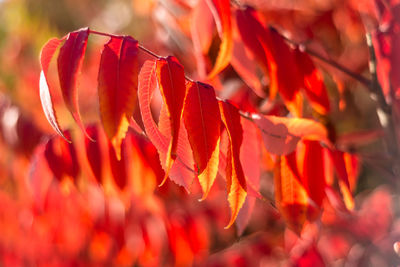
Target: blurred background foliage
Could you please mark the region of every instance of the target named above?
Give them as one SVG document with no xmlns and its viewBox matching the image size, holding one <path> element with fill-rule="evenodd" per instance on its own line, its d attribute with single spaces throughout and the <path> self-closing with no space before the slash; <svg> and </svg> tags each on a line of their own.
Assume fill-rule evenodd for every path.
<svg viewBox="0 0 400 267">
<path fill-rule="evenodd" d="M 131 224 L 130 234 L 144 225 L 155 232 L 149 238 L 157 239 L 158 232 L 165 244 L 129 240 L 139 247 L 137 255 L 125 246 L 125 250 L 118 248 L 118 231 L 113 228 L 112 219 L 100 227 L 92 221 L 92 214 L 86 206 L 88 201 L 95 206 L 97 200 L 102 199 L 117 211 L 122 204 L 96 187 L 90 187 L 82 195 L 63 185 L 47 197 L 56 204 L 39 211 L 34 209 L 31 183 L 33 169 L 32 164 L 38 164 L 38 145 L 54 133 L 43 115 L 38 92 L 38 85 L 40 69 L 38 59 L 41 47 L 52 37 L 61 37 L 69 32 L 86 26 L 99 31 L 132 36 L 145 46 L 161 55 L 175 55 L 182 63 L 190 77 L 196 78 L 196 68 L 190 34 L 191 10 L 196 1 L 164 0 L 155 1 L 127 0 L 0 0 L 0 120 L 1 124 L 0 163 L 0 252 L 4 266 L 29 265 L 34 262 L 38 265 L 45 264 L 44 259 L 51 259 L 55 266 L 72 266 L 92 263 L 124 266 L 143 265 L 155 266 L 163 262 L 185 266 L 201 259 L 205 264 L 247 266 L 262 258 L 265 266 L 272 266 L 282 262 L 289 265 L 306 255 L 318 263 L 320 256 L 339 266 L 344 262 L 366 262 L 372 258 L 372 266 L 398 260 L 392 249 L 392 236 L 400 234 L 400 226 L 397 220 L 399 197 L 386 187 L 375 189 L 385 183 L 390 187 L 398 182 L 386 178 L 384 171 L 388 164 L 385 158 L 376 158 L 375 154 L 383 148 L 380 140 L 346 149 L 360 153 L 363 166 L 356 190 L 357 206 L 362 212 L 358 219 L 350 220 L 328 216 L 325 232 L 317 234 L 316 226 L 309 226 L 303 239 L 299 241 L 295 235 L 284 228 L 283 222 L 276 210 L 266 202 L 258 201 L 242 242 L 233 229 L 222 230 L 229 215 L 223 187 L 219 185 L 209 200 L 198 204 L 196 194 L 189 196 L 174 184 L 155 190 L 155 199 L 145 201 L 141 213 L 146 218 L 140 226 Z M 304 42 L 325 56 L 334 59 L 356 73 L 368 76 L 368 51 L 365 41 L 365 22 L 362 13 L 369 14 L 368 5 L 363 10 L 358 7 L 368 1 L 295 1 L 253 1 L 246 1 L 263 13 L 269 23 L 298 42 Z M 380 129 L 375 104 L 367 92 L 360 84 L 324 63 L 318 62 L 328 88 L 333 110 L 330 118 L 339 137 L 352 131 Z M 91 36 L 83 70 L 79 95 L 84 122 L 98 122 L 96 95 L 97 63 L 103 39 Z M 221 80 L 213 84 L 219 94 L 229 95 L 239 88 L 249 89 L 239 79 L 232 67 L 223 72 Z M 61 124 L 71 128 L 73 123 L 59 96 L 55 95 L 55 102 Z M 266 172 L 262 175 L 261 192 L 273 198 L 272 175 Z M 213 62 L 218 50 L 219 39 L 214 26 L 212 33 L 212 43 L 208 54 Z M 144 202 L 139 197 L 128 210 L 133 213 Z M 160 220 L 166 220 L 171 232 L 164 229 Z M 371 240 L 363 236 L 368 229 L 372 230 Z M 158 214 L 159 209 L 165 209 L 168 219 Z M 60 208 L 66 211 L 58 220 Z M 131 221 L 137 220 L 136 215 L 129 214 Z M 359 224 L 362 232 L 353 234 Z M 362 216 L 371 217 L 367 222 L 361 220 Z M 374 251 L 382 242 L 384 249 Z M 44 244 L 53 244 L 48 247 L 40 245 L 42 238 Z M 178 236 L 172 241 L 165 236 Z M 102 230 L 90 232 L 94 226 Z M 262 103 L 262 99 L 255 98 L 257 103 Z M 379 229 L 375 236 L 376 224 Z M 231 247 L 237 240 L 241 242 Z"/>
</svg>

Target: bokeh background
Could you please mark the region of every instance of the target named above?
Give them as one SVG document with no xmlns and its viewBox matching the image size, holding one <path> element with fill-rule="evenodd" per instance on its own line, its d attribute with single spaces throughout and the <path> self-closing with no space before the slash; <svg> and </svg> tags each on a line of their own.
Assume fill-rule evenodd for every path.
<svg viewBox="0 0 400 267">
<path fill-rule="evenodd" d="M 236 228 L 223 229 L 230 216 L 223 179 L 219 179 L 206 202 L 197 201 L 201 196 L 199 186 L 195 181 L 191 195 L 170 181 L 162 188 L 157 187 L 163 175 L 155 148 L 144 138 L 132 132 L 127 142 L 130 150 L 123 167 L 129 180 L 127 189 L 120 190 L 113 180 L 112 165 L 107 164 L 105 181 L 97 182 L 85 159 L 84 140 L 64 105 L 60 94 L 54 94 L 54 101 L 61 125 L 70 130 L 75 141 L 71 147 L 55 136 L 42 111 L 39 95 L 39 56 L 41 48 L 51 37 L 61 37 L 69 32 L 84 27 L 103 32 L 133 36 L 144 46 L 160 55 L 175 55 L 184 66 L 187 76 L 201 80 L 192 41 L 191 28 L 194 20 L 202 20 L 193 14 L 198 5 L 197 1 L 165 0 L 110 0 L 0 0 L 0 266 L 7 266 L 202 266 L 318 266 L 324 263 L 334 266 L 389 266 L 400 263 L 396 242 L 400 241 L 400 234 L 398 178 L 387 172 L 392 163 L 380 153 L 384 148 L 380 126 L 376 111 L 376 104 L 364 86 L 326 63 L 315 61 L 323 72 L 331 101 L 332 109 L 329 120 L 343 149 L 357 155 L 359 160 L 359 175 L 352 185 L 357 207 L 352 214 L 340 213 L 342 207 L 328 206 L 321 221 L 306 226 L 301 237 L 287 229 L 283 220 L 269 200 L 273 201 L 273 179 L 271 169 L 271 159 L 264 157 L 260 160 L 262 169 L 260 190 L 266 199 L 257 201 L 247 227 L 240 231 Z M 253 1 L 243 1 L 252 5 L 264 15 L 266 22 L 297 42 L 305 43 L 323 56 L 334 60 L 359 75 L 369 76 L 368 55 L 365 32 L 375 26 L 374 7 L 367 1 L 277 1 Z M 83 119 L 98 134 L 104 148 L 105 140 L 97 126 L 99 122 L 96 90 L 98 64 L 105 37 L 90 37 L 80 82 L 79 100 Z M 256 95 L 240 77 L 233 67 L 228 67 L 213 84 L 218 94 L 226 98 L 233 98 L 238 94 L 245 94 L 261 109 L 266 106 L 265 100 Z M 220 42 L 214 23 L 204 19 L 204 40 L 208 39 L 207 59 L 210 65 L 215 60 Z M 353 137 L 352 133 L 361 131 L 368 134 Z M 312 117 L 312 112 L 306 108 L 305 113 Z"/>
</svg>

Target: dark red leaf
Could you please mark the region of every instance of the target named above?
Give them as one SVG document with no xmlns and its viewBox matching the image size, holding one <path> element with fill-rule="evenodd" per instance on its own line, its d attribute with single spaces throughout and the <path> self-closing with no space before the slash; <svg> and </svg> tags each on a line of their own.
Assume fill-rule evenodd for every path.
<svg viewBox="0 0 400 267">
<path fill-rule="evenodd" d="M 208 85 L 197 82 L 195 83 L 189 82 L 187 86 L 188 90 L 184 112 L 184 117 L 185 125 L 195 161 L 197 165 L 198 177 L 204 194 L 202 199 L 205 199 L 216 177 L 218 169 L 219 155 L 220 127 L 221 122 L 219 109 L 215 94 L 214 89 Z"/>
<path fill-rule="evenodd" d="M 105 44 L 102 52 L 98 78 L 99 87 L 98 89 L 99 93 L 100 111 L 103 126 L 107 136 L 111 142 L 119 160 L 121 156 L 120 148 L 122 140 L 124 139 L 129 126 L 129 121 L 134 111 L 137 97 L 138 77 L 138 42 L 130 37 L 126 37 L 112 37 L 109 42 Z"/>
<path fill-rule="evenodd" d="M 67 35 L 66 40 L 60 49 L 57 61 L 58 71 L 61 89 L 64 101 L 68 109 L 79 126 L 86 134 L 84 125 L 83 125 L 79 111 L 77 86 L 77 79 L 82 67 L 83 60 L 86 49 L 89 32 L 89 28 L 85 28 L 72 32 Z"/>
</svg>

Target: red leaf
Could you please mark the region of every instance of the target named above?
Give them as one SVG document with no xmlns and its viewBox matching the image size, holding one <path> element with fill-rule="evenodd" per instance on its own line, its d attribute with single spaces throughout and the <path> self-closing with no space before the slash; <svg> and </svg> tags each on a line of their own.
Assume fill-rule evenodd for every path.
<svg viewBox="0 0 400 267">
<path fill-rule="evenodd" d="M 196 5 L 193 9 L 191 16 L 191 36 L 193 44 L 193 51 L 196 58 L 197 64 L 197 70 L 199 74 L 200 78 L 206 77 L 206 64 L 205 57 L 211 45 L 213 34 L 214 27 L 214 23 L 212 15 L 210 10 L 205 0 L 199 0 Z"/>
<path fill-rule="evenodd" d="M 257 130 L 256 126 L 247 119 L 241 118 L 241 122 L 243 127 L 243 142 L 240 149 L 240 159 L 243 169 L 244 174 L 246 179 L 246 184 L 248 192 L 248 196 L 243 206 L 238 215 L 236 222 L 238 232 L 238 236 L 242 234 L 249 221 L 255 205 L 256 197 L 260 196 L 259 190 L 260 184 L 260 177 L 261 173 L 260 168 L 260 156 L 261 152 L 260 149 L 261 141 L 259 136 Z"/>
<path fill-rule="evenodd" d="M 240 122 L 240 117 L 238 109 L 228 102 L 219 101 L 219 106 L 221 114 L 221 118 L 227 132 L 228 133 L 229 143 L 227 154 L 226 171 L 226 175 L 228 196 L 228 200 L 231 210 L 231 220 L 225 228 L 229 228 L 234 222 L 238 214 L 246 199 L 247 193 L 246 179 L 245 179 L 240 159 L 240 148 L 242 144 L 243 134 L 242 126 Z"/>
<path fill-rule="evenodd" d="M 296 148 L 298 142 L 302 139 L 321 141 L 329 145 L 330 143 L 327 138 L 327 131 L 324 126 L 310 119 L 294 118 L 288 118 L 272 116 L 263 116 L 256 114 L 252 114 L 252 118 L 256 125 L 260 128 L 265 146 L 268 152 L 279 155 L 285 155 L 293 152 Z"/>
<path fill-rule="evenodd" d="M 346 161 L 346 153 L 343 152 L 338 150 L 328 150 L 332 162 L 335 168 L 337 175 L 339 179 L 339 185 L 343 198 L 345 205 L 348 210 L 352 210 L 354 207 L 354 200 L 352 195 L 352 191 L 350 185 L 349 178 L 349 174 L 355 175 L 353 174 L 357 173 L 352 169 L 347 170 Z M 348 168 L 352 168 L 351 164 L 349 164 Z M 355 179 L 355 177 L 351 178 Z"/>
<path fill-rule="evenodd" d="M 156 61 L 154 60 L 144 62 L 139 74 L 138 89 L 138 94 L 139 104 L 143 122 L 145 129 L 147 135 L 150 140 L 159 151 L 168 151 L 168 141 L 165 136 L 162 135 L 153 119 L 151 110 L 150 106 L 152 97 L 154 91 L 157 86 L 156 82 Z"/>
<path fill-rule="evenodd" d="M 380 22 L 382 24 L 372 35 L 374 48 L 377 60 L 377 73 L 379 81 L 381 84 L 385 96 L 389 99 L 398 99 L 400 95 L 400 76 L 398 73 L 398 69 L 400 65 L 400 53 L 398 48 L 400 45 L 400 3 L 394 3 L 397 1 L 389 1 L 386 5 L 382 15 L 384 16 Z"/>
<path fill-rule="evenodd" d="M 160 116 L 160 124 L 164 123 L 164 126 L 159 129 L 153 119 L 150 104 L 154 89 L 157 87 L 156 72 L 156 61 L 146 61 L 141 69 L 139 75 L 138 98 L 144 126 L 147 136 L 157 149 L 161 160 L 161 165 L 166 172 L 166 160 L 169 147 L 168 143 L 170 141 L 167 136 L 171 138 L 170 121 L 168 116 Z M 178 143 L 178 154 L 180 155 L 180 159 L 176 161 L 171 168 L 169 175 L 172 180 L 178 184 L 185 187 L 188 191 L 193 175 L 193 170 L 189 169 L 193 166 L 192 152 L 188 153 L 186 148 L 179 149 L 180 145 Z M 181 129 L 177 140 L 185 140 L 185 131 Z M 165 134 L 159 130 L 165 131 Z M 190 145 L 188 145 L 188 146 L 190 150 Z"/>
<path fill-rule="evenodd" d="M 300 116 L 302 110 L 301 101 L 301 96 L 298 92 L 302 85 L 302 81 L 295 63 L 294 53 L 279 34 L 275 31 L 268 28 L 264 28 L 263 24 L 257 15 L 254 9 L 248 7 L 244 9 L 237 9 L 236 14 L 237 24 L 239 32 L 244 43 L 253 55 L 256 60 L 259 61 L 264 71 L 270 77 L 270 98 L 273 99 L 278 91 L 283 98 L 289 110 Z M 290 73 L 291 77 L 289 80 L 286 73 Z"/>
<path fill-rule="evenodd" d="M 232 28 L 230 6 L 230 0 L 206 0 L 212 12 L 217 25 L 217 29 L 221 37 L 221 42 L 219 52 L 213 69 L 210 73 L 208 77 L 211 79 L 225 68 L 229 64 L 231 56 L 233 44 L 232 37 Z"/>
<path fill-rule="evenodd" d="M 81 117 L 79 111 L 77 89 L 77 78 L 79 73 L 80 73 L 84 55 L 86 49 L 89 32 L 89 28 L 85 28 L 69 33 L 65 42 L 60 49 L 57 61 L 60 84 L 61 89 L 64 101 L 68 109 L 71 113 L 74 119 L 82 130 L 89 137 L 81 120 Z"/>
<path fill-rule="evenodd" d="M 265 74 L 268 75 L 269 71 L 267 55 L 262 43 L 263 35 L 265 35 L 265 30 L 263 27 L 254 10 L 250 8 L 243 9 L 245 10 L 239 9 L 236 10 L 236 23 L 241 39 L 252 55 L 255 60 L 259 62 Z M 274 97 L 276 92 L 274 93 L 270 92 L 270 96 Z"/>
<path fill-rule="evenodd" d="M 103 164 L 105 164 L 103 161 L 102 153 L 101 149 L 102 143 L 103 140 L 100 140 L 100 136 L 99 131 L 97 127 L 93 125 L 86 128 L 86 132 L 97 142 L 94 142 L 90 140 L 86 137 L 85 138 L 86 158 L 87 157 L 89 165 L 98 183 L 101 184 L 103 181 Z"/>
<path fill-rule="evenodd" d="M 48 41 L 43 47 L 41 51 L 40 58 L 41 69 L 40 78 L 40 97 L 43 110 L 47 119 L 56 132 L 67 141 L 70 142 L 64 135 L 58 122 L 55 110 L 54 109 L 49 86 L 47 79 L 47 74 L 51 60 L 62 40 L 54 38 Z"/>
<path fill-rule="evenodd" d="M 170 179 L 179 185 L 184 187 L 190 193 L 190 188 L 192 183 L 195 176 L 193 155 L 189 141 L 187 132 L 183 120 L 181 122 L 177 144 L 177 157 L 173 164 L 169 173 Z M 160 112 L 159 121 L 158 125 L 160 132 L 168 139 L 166 140 L 171 140 L 171 134 L 170 121 L 168 117 L 165 105 L 163 105 Z M 163 151 L 159 151 L 160 158 L 162 163 L 166 162 L 167 152 L 167 148 Z M 162 168 L 166 169 L 165 163 Z"/>
<path fill-rule="evenodd" d="M 134 111 L 137 96 L 138 76 L 138 42 L 129 36 L 127 37 L 112 37 L 109 42 L 105 44 L 102 52 L 98 80 L 99 86 L 98 90 L 99 94 L 100 110 L 103 126 L 107 135 L 113 146 L 118 160 L 121 158 L 121 153 L 120 148 L 122 140 L 124 139 L 129 126 L 129 120 Z"/>
<path fill-rule="evenodd" d="M 309 55 L 303 52 L 296 48 L 295 52 L 296 60 L 298 68 L 304 80 L 304 90 L 309 101 L 314 110 L 321 114 L 327 114 L 330 110 L 330 105 L 325 85 L 323 79 L 322 75 L 319 71 L 315 66 Z"/>
<path fill-rule="evenodd" d="M 184 103 L 187 91 L 186 91 L 184 70 L 181 64 L 173 57 L 168 57 L 157 60 L 156 69 L 157 78 L 160 91 L 167 109 L 167 113 L 170 121 L 171 137 L 170 143 L 168 149 L 166 161 L 166 172 L 163 184 L 168 176 L 173 163 L 175 161 L 177 153 L 176 152 L 180 127 L 180 123 L 182 116 Z"/>
<path fill-rule="evenodd" d="M 304 159 L 299 162 L 303 162 L 302 183 L 306 190 L 310 199 L 313 201 L 313 205 L 310 205 L 308 211 L 309 219 L 312 220 L 316 219 L 322 206 L 322 203 L 325 198 L 325 188 L 326 184 L 325 180 L 324 161 L 324 156 L 323 149 L 318 141 L 314 141 L 304 140 L 305 149 L 304 154 Z"/>
<path fill-rule="evenodd" d="M 58 180 L 62 180 L 66 176 L 76 179 L 80 170 L 77 157 L 76 150 L 73 144 L 67 142 L 59 137 L 55 136 L 48 141 L 45 148 L 45 156 L 50 169 Z M 71 139 L 69 132 L 64 132 L 64 135 L 69 139 Z"/>
<path fill-rule="evenodd" d="M 350 187 L 348 176 L 346 169 L 346 166 L 344 158 L 344 152 L 337 150 L 329 150 L 329 154 L 334 165 L 337 173 L 340 180 L 344 182 L 349 189 Z"/>
<path fill-rule="evenodd" d="M 311 247 L 307 248 L 303 253 L 300 258 L 298 258 L 293 266 L 300 267 L 310 267 L 308 266 L 322 267 L 326 266 L 326 265 L 320 253 L 315 245 L 311 245 Z"/>
<path fill-rule="evenodd" d="M 125 147 L 123 142 L 121 145 L 121 158 L 118 159 L 116 156 L 117 155 L 112 143 L 111 145 L 110 141 L 108 144 L 109 158 L 110 162 L 111 172 L 113 176 L 115 184 L 121 189 L 124 189 L 127 184 L 128 177 L 127 170 L 127 162 L 125 154 Z"/>
<path fill-rule="evenodd" d="M 232 66 L 238 74 L 249 87 L 260 97 L 265 98 L 265 93 L 263 90 L 262 86 L 260 79 L 257 75 L 258 68 L 256 63 L 251 57 L 247 55 L 243 42 L 235 36 L 231 61 Z"/>
<path fill-rule="evenodd" d="M 197 165 L 198 177 L 203 190 L 203 195 L 202 199 L 206 198 L 210 189 L 214 182 L 218 171 L 220 132 L 220 126 L 221 122 L 219 109 L 214 90 L 212 87 L 198 82 L 194 83 L 191 82 L 187 84 L 188 90 L 184 112 L 184 118 L 186 129 L 188 133 L 189 140 L 193 153 L 194 159 Z"/>
<path fill-rule="evenodd" d="M 281 156 L 277 163 L 274 182 L 275 188 L 275 197 L 279 210 L 287 222 L 289 227 L 298 234 L 300 234 L 304 223 L 306 220 L 306 215 L 308 204 L 308 198 L 307 193 L 300 181 L 299 172 L 297 166 L 296 151 L 286 156 Z"/>
</svg>

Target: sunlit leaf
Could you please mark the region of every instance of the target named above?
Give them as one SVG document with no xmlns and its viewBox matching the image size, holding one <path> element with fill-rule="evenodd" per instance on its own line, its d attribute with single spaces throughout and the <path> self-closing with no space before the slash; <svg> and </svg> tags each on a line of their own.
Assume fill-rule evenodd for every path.
<svg viewBox="0 0 400 267">
<path fill-rule="evenodd" d="M 138 50 L 138 45 L 137 41 L 130 37 L 112 37 L 109 42 L 105 44 L 102 52 L 98 78 L 98 88 L 100 107 L 100 112 L 104 129 L 116 152 L 117 159 L 121 159 L 121 153 L 120 149 L 121 143 L 125 136 L 129 126 L 129 120 L 134 111 L 137 96 L 138 76 L 138 62 L 137 58 Z"/>
<path fill-rule="evenodd" d="M 296 149 L 297 143 L 302 139 L 322 141 L 326 144 L 330 144 L 327 138 L 327 131 L 324 126 L 310 119 L 294 118 L 288 118 L 272 116 L 264 116 L 256 114 L 252 114 L 252 119 L 261 131 L 265 147 L 269 153 L 280 155 L 285 155 L 292 152 Z"/>
<path fill-rule="evenodd" d="M 51 95 L 51 91 L 49 87 L 47 74 L 51 60 L 54 54 L 61 43 L 61 40 L 54 38 L 48 41 L 43 47 L 41 51 L 40 58 L 41 69 L 40 78 L 40 97 L 43 109 L 46 117 L 50 124 L 58 134 L 64 138 L 65 140 L 69 141 L 64 135 L 59 125 L 57 118 L 56 113 L 54 109 Z"/>
<path fill-rule="evenodd" d="M 234 222 L 238 214 L 246 199 L 247 193 L 246 179 L 245 178 L 240 160 L 240 148 L 242 144 L 243 132 L 238 109 L 228 102 L 223 102 L 219 101 L 219 106 L 221 114 L 221 118 L 227 132 L 228 133 L 229 143 L 227 154 L 226 167 L 226 175 L 228 196 L 228 200 L 231 210 L 231 220 L 225 228 L 229 228 Z"/>
<path fill-rule="evenodd" d="M 207 77 L 212 78 L 220 72 L 229 64 L 231 56 L 233 46 L 232 33 L 232 27 L 230 7 L 230 0 L 206 0 L 212 12 L 217 25 L 217 29 L 221 37 L 221 42 L 218 55 L 213 69 Z"/>
<path fill-rule="evenodd" d="M 221 122 L 219 109 L 215 94 L 214 89 L 208 85 L 197 82 L 195 83 L 189 82 L 187 86 L 188 90 L 184 112 L 184 117 L 185 125 L 188 135 L 194 158 L 197 165 L 198 177 L 204 193 L 202 199 L 206 198 L 210 189 L 213 184 L 217 174 L 218 169 L 219 155 L 220 127 Z"/>
<path fill-rule="evenodd" d="M 167 113 L 170 121 L 171 137 L 170 143 L 168 149 L 166 161 L 166 174 L 163 183 L 164 183 L 168 176 L 173 163 L 175 160 L 177 155 L 176 151 L 178 142 L 180 123 L 183 113 L 183 108 L 186 95 L 187 92 L 185 84 L 185 76 L 183 66 L 173 57 L 168 57 L 166 58 L 158 59 L 156 63 L 156 75 L 160 91 L 166 106 Z"/>
<path fill-rule="evenodd" d="M 275 193 L 275 198 L 279 209 L 286 221 L 289 227 L 298 234 L 300 234 L 307 217 L 308 198 L 306 190 L 301 183 L 301 179 L 297 165 L 296 152 L 292 152 L 291 154 L 284 156 L 280 156 L 280 158 L 277 162 L 274 179 Z"/>
<path fill-rule="evenodd" d="M 57 60 L 58 71 L 60 84 L 61 89 L 64 101 L 68 109 L 71 113 L 74 119 L 82 130 L 87 134 L 80 115 L 78 101 L 78 92 L 77 90 L 78 86 L 77 79 L 82 67 L 83 60 L 86 49 L 89 32 L 89 28 L 85 28 L 72 32 L 70 32 L 60 50 Z"/>
</svg>

